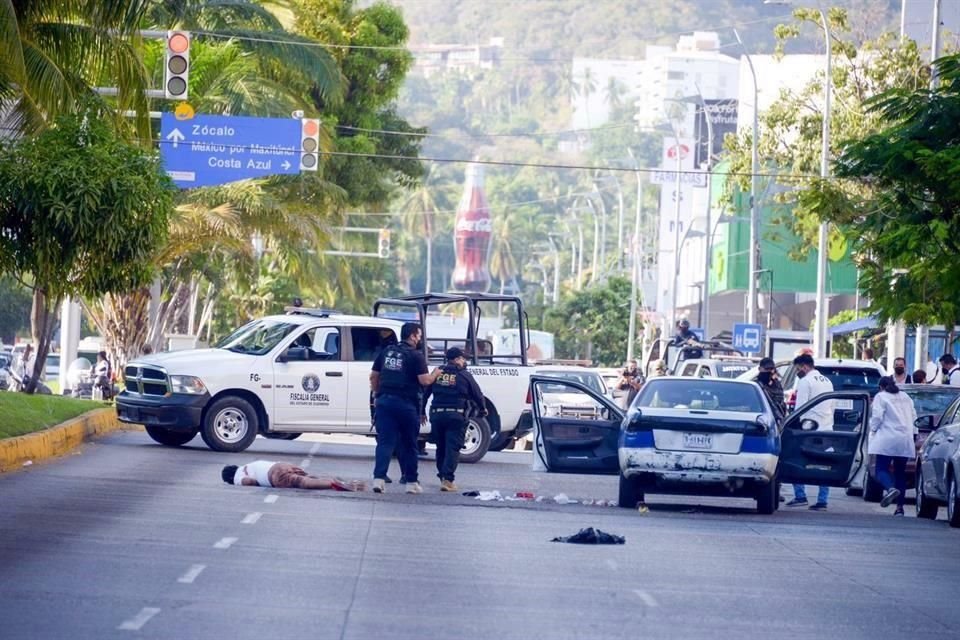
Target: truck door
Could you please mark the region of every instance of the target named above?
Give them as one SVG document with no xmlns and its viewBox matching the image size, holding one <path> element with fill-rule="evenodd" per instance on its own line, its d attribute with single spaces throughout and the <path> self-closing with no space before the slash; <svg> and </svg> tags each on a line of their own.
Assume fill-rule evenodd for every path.
<svg viewBox="0 0 960 640">
<path fill-rule="evenodd" d="M 369 378 L 374 360 L 390 336 L 394 339 L 398 338 L 394 329 L 389 327 L 372 327 L 356 326 L 344 330 L 349 331 L 350 345 L 345 354 L 349 361 L 345 363 L 349 378 L 346 418 L 347 429 L 368 434 L 371 428 L 370 391 Z"/>
<path fill-rule="evenodd" d="M 274 425 L 278 431 L 305 431 L 318 430 L 322 427 L 335 427 L 341 430 L 345 422 L 348 390 L 347 364 L 341 360 L 341 341 L 340 330 L 335 327 L 315 327 L 299 333 L 274 364 L 274 392 L 275 396 Z"/>
</svg>

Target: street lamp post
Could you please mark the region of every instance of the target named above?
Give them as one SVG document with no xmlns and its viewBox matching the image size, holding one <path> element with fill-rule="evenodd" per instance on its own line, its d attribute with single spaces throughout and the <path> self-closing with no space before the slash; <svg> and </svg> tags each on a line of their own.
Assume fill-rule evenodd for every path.
<svg viewBox="0 0 960 640">
<path fill-rule="evenodd" d="M 821 221 L 818 231 L 818 250 L 816 296 L 813 347 L 815 357 L 826 357 L 828 303 L 826 297 L 826 282 L 828 262 L 828 246 L 829 224 Z M 822 142 L 820 178 L 825 181 L 829 176 L 830 130 L 832 80 L 832 45 L 828 17 L 822 6 L 817 6 L 824 32 L 825 46 L 824 108 L 822 120 Z M 765 0 L 765 4 L 791 4 L 791 0 Z"/>
<path fill-rule="evenodd" d="M 675 144 L 674 149 L 676 160 L 675 193 L 674 192 L 675 202 L 674 229 L 675 239 L 673 282 L 671 289 L 671 327 L 675 326 L 677 321 L 677 294 L 680 266 L 679 256 L 681 243 L 680 232 L 681 206 L 681 180 L 682 158 L 680 140 L 678 133 L 675 128 L 672 127 Z"/>
<path fill-rule="evenodd" d="M 704 283 L 697 282 L 690 285 L 691 288 L 696 288 L 698 292 L 698 322 L 697 326 L 704 329 L 703 322 L 703 314 L 704 292 Z M 710 336 L 706 336 L 708 340 Z"/>
<path fill-rule="evenodd" d="M 638 286 L 641 245 L 640 233 L 642 209 L 643 186 L 641 173 L 635 157 L 631 149 L 627 150 L 634 164 L 634 169 L 637 186 L 636 205 L 633 236 L 631 246 L 631 283 L 630 314 L 628 327 L 627 361 L 631 361 L 634 357 L 636 332 L 636 325 L 638 301 Z"/>
<path fill-rule="evenodd" d="M 754 324 L 756 320 L 757 298 L 757 284 L 752 274 L 759 269 L 759 215 L 757 206 L 758 194 L 759 155 L 758 150 L 759 121 L 758 117 L 759 109 L 758 96 L 759 92 L 756 72 L 750 55 L 743 43 L 738 31 L 734 29 L 734 34 L 743 51 L 750 70 L 753 82 L 754 104 L 752 126 L 751 155 L 750 227 L 749 241 L 750 245 L 748 271 L 750 275 L 748 284 L 747 307 L 747 322 Z"/>
</svg>

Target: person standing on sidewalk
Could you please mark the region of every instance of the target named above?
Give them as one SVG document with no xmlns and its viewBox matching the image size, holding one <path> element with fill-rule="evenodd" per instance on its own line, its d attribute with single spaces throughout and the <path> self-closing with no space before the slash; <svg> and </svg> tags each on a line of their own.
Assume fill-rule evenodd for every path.
<svg viewBox="0 0 960 640">
<path fill-rule="evenodd" d="M 906 394 L 901 391 L 892 377 L 886 376 L 879 381 L 880 391 L 873 400 L 870 414 L 868 454 L 876 457 L 876 479 L 885 489 L 881 503 L 884 508 L 896 501 L 897 506 L 894 516 L 903 516 L 906 490 L 906 465 L 908 460 L 916 456 L 915 439 L 917 414 L 913 400 Z M 891 479 L 890 470 L 891 465 L 895 475 Z"/>
<path fill-rule="evenodd" d="M 433 401 L 430 407 L 430 420 L 437 447 L 436 464 L 442 492 L 455 492 L 459 490 L 455 483 L 455 474 L 464 442 L 468 415 L 477 414 L 486 416 L 484 396 L 475 379 L 466 369 L 467 362 L 463 350 L 458 347 L 452 347 L 446 351 L 447 364 L 440 369 L 440 374 L 435 381 L 427 390 L 424 397 L 424 407 L 432 394 Z"/>
<path fill-rule="evenodd" d="M 830 380 L 820 373 L 815 367 L 815 362 L 811 354 L 803 353 L 795 358 L 793 362 L 797 370 L 796 403 L 797 410 L 820 395 L 833 392 L 834 388 Z M 832 401 L 824 401 L 808 412 L 807 416 L 816 422 L 818 431 L 833 431 L 834 409 Z M 808 502 L 804 485 L 793 484 L 795 498 L 786 504 L 790 507 L 806 506 Z M 830 486 L 819 486 L 817 503 L 811 506 L 810 510 L 821 511 L 827 510 Z"/>
<path fill-rule="evenodd" d="M 373 492 L 383 493 L 390 461 L 396 449 L 403 477 L 406 481 L 406 493 L 415 494 L 422 493 L 422 488 L 418 481 L 418 466 L 417 445 L 420 423 L 421 390 L 434 382 L 439 374 L 439 368 L 432 373 L 428 372 L 427 361 L 419 349 L 423 331 L 418 323 L 405 323 L 401 329 L 401 342 L 384 348 L 373 363 L 370 379 L 371 388 L 376 397 L 374 415 L 377 441 L 375 457 Z"/>
</svg>

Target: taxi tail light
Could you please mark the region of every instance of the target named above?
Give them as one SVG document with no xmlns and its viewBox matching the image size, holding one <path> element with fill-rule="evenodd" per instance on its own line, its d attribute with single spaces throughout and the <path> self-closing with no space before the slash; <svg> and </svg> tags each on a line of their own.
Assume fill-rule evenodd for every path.
<svg viewBox="0 0 960 640">
<path fill-rule="evenodd" d="M 527 404 L 532 404 L 532 384 L 528 386 L 525 402 Z"/>
<path fill-rule="evenodd" d="M 634 432 L 642 431 L 642 413 L 640 409 L 635 409 L 628 412 L 626 425 L 625 427 L 625 431 L 633 433 Z"/>
</svg>

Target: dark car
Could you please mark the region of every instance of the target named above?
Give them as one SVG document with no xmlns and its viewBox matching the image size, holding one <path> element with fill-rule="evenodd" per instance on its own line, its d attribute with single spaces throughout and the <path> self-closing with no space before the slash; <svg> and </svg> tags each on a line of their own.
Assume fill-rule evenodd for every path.
<svg viewBox="0 0 960 640">
<path fill-rule="evenodd" d="M 937 429 L 945 412 L 952 402 L 960 398 L 960 388 L 940 385 L 913 384 L 900 387 L 914 402 L 918 418 L 917 423 L 918 433 L 915 439 L 918 454 L 929 435 Z M 880 502 L 884 489 L 876 479 L 876 456 L 870 455 L 866 467 L 866 473 L 862 482 L 863 498 L 869 502 Z M 907 489 L 914 489 L 915 469 L 915 460 L 909 460 L 907 466 Z"/>
<path fill-rule="evenodd" d="M 946 506 L 949 524 L 953 527 L 960 527 L 960 446 L 960 396 L 951 403 L 940 419 L 938 425 L 926 439 L 920 450 L 916 464 L 915 483 L 917 490 L 916 508 L 918 517 L 932 519 L 936 519 L 940 506 Z"/>
</svg>

